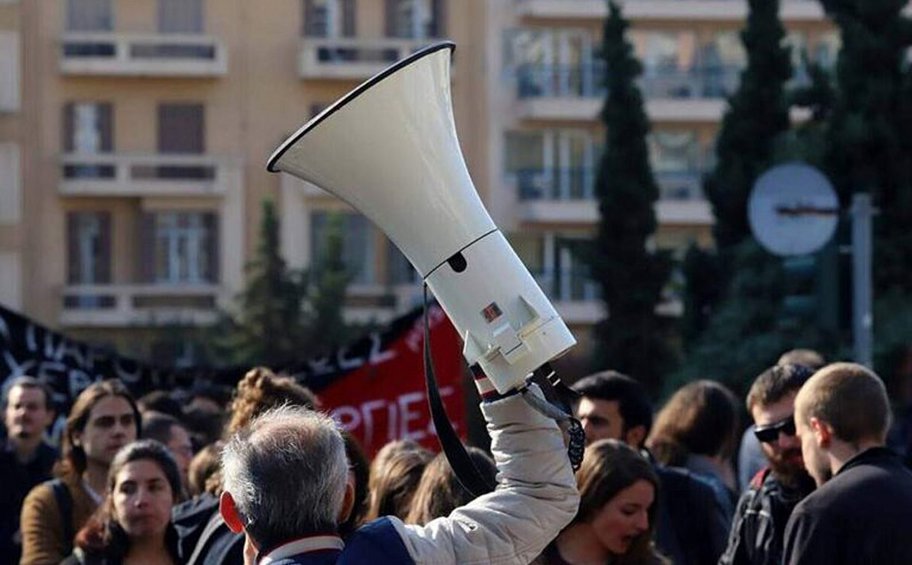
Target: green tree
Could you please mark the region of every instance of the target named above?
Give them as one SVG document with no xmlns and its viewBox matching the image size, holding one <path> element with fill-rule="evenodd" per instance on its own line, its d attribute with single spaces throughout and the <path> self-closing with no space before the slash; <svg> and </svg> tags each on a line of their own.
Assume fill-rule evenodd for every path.
<svg viewBox="0 0 912 565">
<path fill-rule="evenodd" d="M 751 236 L 747 215 L 747 202 L 755 180 L 770 164 L 776 137 L 789 129 L 789 110 L 784 89 L 792 74 L 789 48 L 784 45 L 785 30 L 779 18 L 779 0 L 748 0 L 749 11 L 745 27 L 741 33 L 741 38 L 746 50 L 747 64 L 741 75 L 739 87 L 729 101 L 716 143 L 717 164 L 704 180 L 704 190 L 713 210 L 715 221 L 713 232 L 717 248 L 723 252 Z"/>
<path fill-rule="evenodd" d="M 671 260 L 667 253 L 649 250 L 649 242 L 657 227 L 654 206 L 660 194 L 650 167 L 646 138 L 649 128 L 642 95 L 635 81 L 642 70 L 624 33 L 630 26 L 613 0 L 609 5 L 610 13 L 604 25 L 604 36 L 601 54 L 605 64 L 607 97 L 600 116 L 606 128 L 604 152 L 599 165 L 596 187 L 600 216 L 597 232 L 586 258 L 594 278 L 600 286 L 609 316 L 595 326 L 595 348 L 593 361 L 596 368 L 612 368 L 632 375 L 656 391 L 666 371 L 673 367 L 676 358 L 665 335 L 666 326 L 655 312 L 670 274 Z"/>
<path fill-rule="evenodd" d="M 272 201 L 263 201 L 259 241 L 255 257 L 246 265 L 246 286 L 237 297 L 234 311 L 222 313 L 222 321 L 215 327 L 211 345 L 217 360 L 231 364 L 253 365 L 260 364 L 272 367 L 283 367 L 313 357 L 340 343 L 346 335 L 342 313 L 348 278 L 341 260 L 341 232 L 338 221 L 333 224 L 323 256 L 329 258 L 311 273 L 289 269 L 280 252 L 279 225 Z"/>
</svg>

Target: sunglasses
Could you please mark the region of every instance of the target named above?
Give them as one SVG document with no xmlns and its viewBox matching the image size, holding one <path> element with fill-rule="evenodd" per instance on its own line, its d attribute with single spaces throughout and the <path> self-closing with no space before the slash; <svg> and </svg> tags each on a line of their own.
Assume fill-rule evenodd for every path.
<svg viewBox="0 0 912 565">
<path fill-rule="evenodd" d="M 794 436 L 796 433 L 796 427 L 793 415 L 778 422 L 763 426 L 757 426 L 754 430 L 755 437 L 762 443 L 772 443 L 778 440 L 780 433 L 784 433 L 788 436 Z"/>
</svg>

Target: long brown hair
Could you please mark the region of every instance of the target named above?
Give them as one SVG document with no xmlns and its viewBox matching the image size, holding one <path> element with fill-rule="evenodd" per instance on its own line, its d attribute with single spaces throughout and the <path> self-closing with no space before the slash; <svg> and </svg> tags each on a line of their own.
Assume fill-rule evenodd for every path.
<svg viewBox="0 0 912 565">
<path fill-rule="evenodd" d="M 413 496 L 425 468 L 432 458 L 432 454 L 414 441 L 406 440 L 398 440 L 386 444 L 376 455 L 370 467 L 369 502 L 365 522 L 387 515 L 392 515 L 404 520 L 408 514 Z"/>
<path fill-rule="evenodd" d="M 139 438 L 141 434 L 141 415 L 135 400 L 123 383 L 118 380 L 105 380 L 95 382 L 80 393 L 71 407 L 66 423 L 62 444 L 62 451 L 63 455 L 55 470 L 57 476 L 79 476 L 85 471 L 87 464 L 86 454 L 82 447 L 74 444 L 74 434 L 83 432 L 87 425 L 93 409 L 102 399 L 112 396 L 120 397 L 127 401 L 131 408 L 133 413 L 136 430 L 135 438 Z"/>
<path fill-rule="evenodd" d="M 411 508 L 404 522 L 411 524 L 424 525 L 438 517 L 448 516 L 453 510 L 472 501 L 475 497 L 460 484 L 444 453 L 439 453 L 426 467 L 411 502 Z M 489 455 L 480 449 L 472 446 L 465 448 L 475 467 L 491 486 L 495 483 L 497 470 L 494 462 Z"/>
<path fill-rule="evenodd" d="M 662 562 L 652 544 L 652 532 L 654 528 L 658 502 L 659 481 L 649 461 L 639 453 L 624 443 L 610 439 L 597 441 L 587 447 L 582 464 L 577 474 L 577 482 L 581 499 L 578 512 L 571 524 L 586 523 L 592 520 L 603 507 L 620 492 L 642 479 L 653 486 L 655 494 L 654 502 L 648 510 L 649 522 L 649 529 L 634 540 L 629 549 L 624 555 L 618 556 L 617 563 L 628 564 L 637 564 Z"/>
</svg>

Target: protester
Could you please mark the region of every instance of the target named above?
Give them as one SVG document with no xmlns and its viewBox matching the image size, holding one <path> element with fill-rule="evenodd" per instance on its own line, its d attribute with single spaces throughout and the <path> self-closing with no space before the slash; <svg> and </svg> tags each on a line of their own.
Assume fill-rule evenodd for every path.
<svg viewBox="0 0 912 565">
<path fill-rule="evenodd" d="M 747 397 L 747 407 L 755 422 L 754 433 L 763 450 L 768 467 L 758 472 L 751 482 L 748 490 L 741 496 L 736 510 L 727 548 L 719 565 L 780 565 L 782 557 L 782 545 L 786 523 L 794 507 L 815 488 L 814 482 L 805 469 L 802 457 L 800 440 L 796 436 L 794 413 L 794 401 L 799 390 L 812 374 L 812 369 L 799 365 L 778 365 L 764 371 L 753 383 Z"/>
<path fill-rule="evenodd" d="M 571 387 L 581 396 L 575 410 L 590 443 L 602 439 L 614 439 L 623 441 L 649 459 L 659 480 L 658 507 L 655 528 L 655 539 L 658 550 L 675 564 L 686 565 L 701 565 L 716 562 L 723 551 L 730 522 L 725 515 L 710 485 L 686 470 L 669 468 L 655 462 L 643 445 L 651 429 L 653 414 L 651 402 L 643 386 L 633 379 L 614 371 L 605 371 L 584 377 Z"/>
<path fill-rule="evenodd" d="M 183 409 L 180 403 L 167 392 L 162 390 L 154 390 L 143 395 L 137 400 L 137 404 L 145 421 L 147 413 L 155 413 L 167 415 L 179 420 L 183 414 Z"/>
<path fill-rule="evenodd" d="M 598 441 L 588 446 L 581 466 L 577 474 L 577 481 L 580 494 L 580 508 L 575 518 L 546 549 L 537 563 L 544 565 L 567 565 L 605 563 L 632 565 L 651 565 L 666 562 L 654 549 L 651 535 L 655 522 L 658 479 L 649 461 L 623 442 L 608 439 Z"/>
<path fill-rule="evenodd" d="M 897 456 L 885 447 L 885 438 L 890 422 L 890 408 L 885 388 L 879 377 L 867 368 L 853 363 L 834 363 L 814 374 L 801 389 L 795 400 L 797 432 L 800 438 L 804 462 L 819 488 L 806 497 L 794 510 L 786 528 L 784 551 L 784 564 L 843 564 L 866 563 L 889 564 L 912 563 L 912 537 L 908 534 L 912 520 L 912 474 Z"/>
<path fill-rule="evenodd" d="M 413 497 L 426 467 L 433 457 L 432 453 L 415 442 L 408 440 L 398 440 L 387 443 L 380 449 L 370 465 L 369 502 L 366 520 L 370 521 L 386 515 L 396 516 L 403 521 L 408 515 Z"/>
<path fill-rule="evenodd" d="M 212 476 L 218 473 L 220 466 L 220 453 L 224 444 L 221 440 L 206 446 L 194 455 L 188 470 L 188 490 L 191 497 L 200 495 L 207 491 L 206 486 Z"/>
<path fill-rule="evenodd" d="M 438 453 L 425 468 L 412 500 L 411 507 L 404 521 L 409 524 L 425 525 L 434 519 L 447 516 L 454 510 L 471 502 L 476 497 L 463 487 L 456 476 L 444 453 Z M 496 482 L 496 465 L 489 455 L 479 448 L 468 446 L 466 450 L 472 463 L 486 483 L 493 486 Z"/>
<path fill-rule="evenodd" d="M 736 447 L 739 417 L 736 397 L 719 382 L 700 380 L 689 383 L 676 391 L 658 413 L 646 444 L 657 459 L 665 465 L 686 468 L 705 479 L 712 485 L 728 520 L 732 518 L 737 497 L 735 477 L 731 459 Z"/>
<path fill-rule="evenodd" d="M 21 522 L 23 545 L 21 565 L 58 563 L 72 551 L 73 537 L 103 500 L 106 491 L 108 470 L 112 459 L 118 450 L 138 437 L 141 424 L 141 417 L 134 399 L 120 381 L 108 380 L 94 383 L 79 394 L 70 411 L 63 440 L 63 458 L 55 472 L 59 478 L 39 485 L 30 492 L 23 503 Z"/>
<path fill-rule="evenodd" d="M 65 565 L 84 564 L 101 565 L 127 563 L 137 563 L 153 565 L 166 565 L 180 563 L 177 551 L 177 537 L 171 525 L 171 508 L 179 500 L 182 486 L 179 468 L 170 452 L 156 440 L 142 440 L 127 445 L 118 452 L 110 466 L 105 501 L 96 513 L 76 535 L 74 554 L 64 561 Z"/>
<path fill-rule="evenodd" d="M 3 396 L 3 422 L 8 433 L 0 452 L 0 564 L 13 564 L 19 562 L 21 551 L 21 538 L 19 522 L 23 500 L 32 488 L 51 477 L 51 472 L 57 457 L 57 450 L 46 443 L 43 437 L 45 430 L 56 417 L 52 404 L 52 392 L 40 381 L 27 375 L 12 380 Z"/>
<path fill-rule="evenodd" d="M 142 433 L 143 438 L 152 439 L 160 442 L 168 448 L 178 465 L 182 477 L 183 493 L 188 487 L 188 471 L 194 452 L 190 434 L 186 427 L 176 418 L 169 415 L 155 412 L 148 412 L 144 414 Z"/>
<path fill-rule="evenodd" d="M 759 442 L 754 434 L 754 426 L 750 425 L 744 432 L 742 436 L 738 453 L 738 485 L 742 492 L 749 488 L 751 482 L 758 472 L 767 466 L 767 458 Z M 825 358 L 819 353 L 810 349 L 792 349 L 782 354 L 775 365 L 799 365 L 807 368 L 814 372 L 825 365 Z"/>
<path fill-rule="evenodd" d="M 397 518 L 386 516 L 368 523 L 343 542 L 335 533 L 337 525 L 347 514 L 352 496 L 342 438 L 333 420 L 316 412 L 287 407 L 266 414 L 230 440 L 222 455 L 224 486 L 220 508 L 227 524 L 235 531 L 246 534 L 245 556 L 249 562 L 318 563 L 350 562 L 403 563 L 527 563 L 536 556 L 575 515 L 579 501 L 562 434 L 555 422 L 532 409 L 519 394 L 482 403 L 491 434 L 500 483 L 497 489 L 454 511 L 449 517 L 435 520 L 425 526 L 403 525 Z M 534 384 L 528 394 L 542 395 Z"/>
<path fill-rule="evenodd" d="M 346 455 L 349 463 L 349 482 L 354 486 L 354 494 L 351 512 L 345 521 L 339 524 L 339 533 L 344 538 L 351 534 L 364 523 L 368 509 L 370 472 L 370 462 L 358 441 L 351 433 L 343 430 L 342 433 L 345 444 Z"/>
<path fill-rule="evenodd" d="M 193 565 L 201 563 L 207 565 L 224 564 L 231 565 L 243 563 L 243 537 L 231 532 L 225 524 L 218 511 L 218 497 L 223 490 L 220 472 L 210 477 L 206 484 L 206 493 L 174 508 L 173 520 L 179 535 L 179 551 L 182 561 Z M 267 368 L 258 367 L 248 371 L 238 384 L 230 410 L 231 418 L 224 432 L 226 438 L 234 434 L 248 424 L 258 415 L 272 408 L 286 405 L 299 406 L 312 410 L 319 404 L 316 397 L 310 390 L 288 377 L 278 376 Z"/>
</svg>

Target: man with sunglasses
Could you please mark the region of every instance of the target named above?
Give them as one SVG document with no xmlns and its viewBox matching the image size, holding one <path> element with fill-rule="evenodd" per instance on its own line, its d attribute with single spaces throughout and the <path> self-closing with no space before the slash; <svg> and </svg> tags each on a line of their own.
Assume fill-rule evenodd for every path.
<svg viewBox="0 0 912 565">
<path fill-rule="evenodd" d="M 754 382 L 747 397 L 747 407 L 755 422 L 754 433 L 762 448 L 768 466 L 755 475 L 748 488 L 740 498 L 734 517 L 727 548 L 720 560 L 720 565 L 765 564 L 781 564 L 784 533 L 788 519 L 796 505 L 815 488 L 814 482 L 805 469 L 800 441 L 796 434 L 794 415 L 794 403 L 799 390 L 812 374 L 811 370 L 801 365 L 785 364 L 772 367 L 763 372 Z"/>
</svg>

